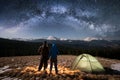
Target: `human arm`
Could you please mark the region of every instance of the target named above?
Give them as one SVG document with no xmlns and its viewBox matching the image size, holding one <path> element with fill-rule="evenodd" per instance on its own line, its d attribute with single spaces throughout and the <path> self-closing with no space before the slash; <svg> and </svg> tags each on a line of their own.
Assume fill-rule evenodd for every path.
<svg viewBox="0 0 120 80">
<path fill-rule="evenodd" d="M 39 47 L 37 52 L 40 54 L 41 54 L 41 46 Z"/>
<path fill-rule="evenodd" d="M 51 48 L 48 55 L 48 58 L 50 58 L 51 54 Z"/>
</svg>

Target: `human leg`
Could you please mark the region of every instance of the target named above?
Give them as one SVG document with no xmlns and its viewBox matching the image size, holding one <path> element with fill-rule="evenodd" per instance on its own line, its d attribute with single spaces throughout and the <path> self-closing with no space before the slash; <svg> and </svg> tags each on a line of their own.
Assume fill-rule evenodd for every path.
<svg viewBox="0 0 120 80">
<path fill-rule="evenodd" d="M 48 65 L 48 60 L 44 60 L 44 69 L 45 71 Z"/>
<path fill-rule="evenodd" d="M 57 62 L 57 57 L 55 60 L 54 58 L 54 63 L 56 74 L 58 74 Z"/>
<path fill-rule="evenodd" d="M 50 59 L 50 73 L 51 73 L 53 65 L 53 61 L 54 60 Z"/>
<path fill-rule="evenodd" d="M 41 58 L 40 63 L 38 69 L 39 72 L 42 68 L 43 64 L 43 58 Z"/>
</svg>

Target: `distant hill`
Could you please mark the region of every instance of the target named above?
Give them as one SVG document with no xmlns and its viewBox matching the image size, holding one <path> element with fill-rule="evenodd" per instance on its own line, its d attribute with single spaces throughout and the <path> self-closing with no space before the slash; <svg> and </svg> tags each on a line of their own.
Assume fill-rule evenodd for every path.
<svg viewBox="0 0 120 80">
<path fill-rule="evenodd" d="M 35 39 L 31 40 L 27 40 L 30 42 L 42 42 L 46 40 L 47 41 L 50 43 L 64 44 L 73 44 L 78 45 L 82 47 L 82 46 L 87 47 L 106 47 L 115 48 L 119 48 L 120 46 L 120 40 L 113 40 L 109 41 L 105 40 L 93 40 L 89 41 L 79 40 L 71 40 L 67 39 L 69 40 L 65 39 L 67 40 L 53 39 L 54 40 L 50 39 L 52 40 L 42 39 Z"/>
<path fill-rule="evenodd" d="M 0 56 L 20 56 L 27 55 L 31 55 L 35 54 L 33 55 L 37 54 L 37 50 L 36 50 L 41 43 L 40 42 L 38 43 L 29 42 L 25 41 L 21 41 L 6 39 L 0 38 Z"/>
<path fill-rule="evenodd" d="M 88 53 L 93 55 L 96 56 L 106 57 L 111 58 L 117 58 L 119 59 L 119 57 L 118 57 L 120 52 L 120 41 L 118 40 L 107 41 L 105 40 L 94 40 L 90 41 L 74 40 L 55 40 L 39 39 L 35 39 L 22 41 L 15 39 L 17 40 L 6 39 L 0 38 L 0 56 L 16 56 L 33 55 L 38 55 L 37 51 L 38 47 L 42 44 L 42 42 L 46 40 L 49 44 L 50 47 L 52 43 L 56 43 L 59 49 L 61 55 L 62 54 L 69 54 L 78 55 L 84 53 Z"/>
</svg>

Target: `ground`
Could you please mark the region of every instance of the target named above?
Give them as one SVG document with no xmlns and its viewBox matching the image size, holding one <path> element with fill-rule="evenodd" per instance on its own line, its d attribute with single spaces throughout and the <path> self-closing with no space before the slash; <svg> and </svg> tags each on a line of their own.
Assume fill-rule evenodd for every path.
<svg viewBox="0 0 120 80">
<path fill-rule="evenodd" d="M 40 58 L 39 54 L 38 56 L 25 56 L 9 57 L 1 57 L 0 60 L 0 80 L 120 80 L 120 72 L 116 70 L 113 70 L 111 67 L 111 65 L 115 64 L 119 64 L 120 62 L 120 60 L 104 58 L 96 57 L 101 64 L 102 64 L 106 71 L 105 73 L 96 74 L 88 73 L 83 72 L 79 70 L 71 70 L 70 68 L 72 63 L 76 57 L 77 56 L 71 55 L 59 55 L 58 58 L 58 66 L 59 74 L 56 75 L 54 71 L 54 67 L 53 70 L 52 74 L 49 74 L 49 69 L 50 65 L 48 64 L 47 73 L 42 70 L 43 71 L 38 71 L 38 67 Z M 49 63 L 49 61 L 47 62 Z"/>
</svg>

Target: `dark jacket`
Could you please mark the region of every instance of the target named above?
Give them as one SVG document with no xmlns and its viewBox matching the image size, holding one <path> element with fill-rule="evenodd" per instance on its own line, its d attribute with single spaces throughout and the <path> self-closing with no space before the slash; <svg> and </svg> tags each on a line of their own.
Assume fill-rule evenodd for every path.
<svg viewBox="0 0 120 80">
<path fill-rule="evenodd" d="M 45 45 L 44 45 L 40 46 L 40 48 L 38 49 L 38 53 L 40 53 L 42 57 L 48 57 L 49 51 L 49 47 Z"/>
</svg>

